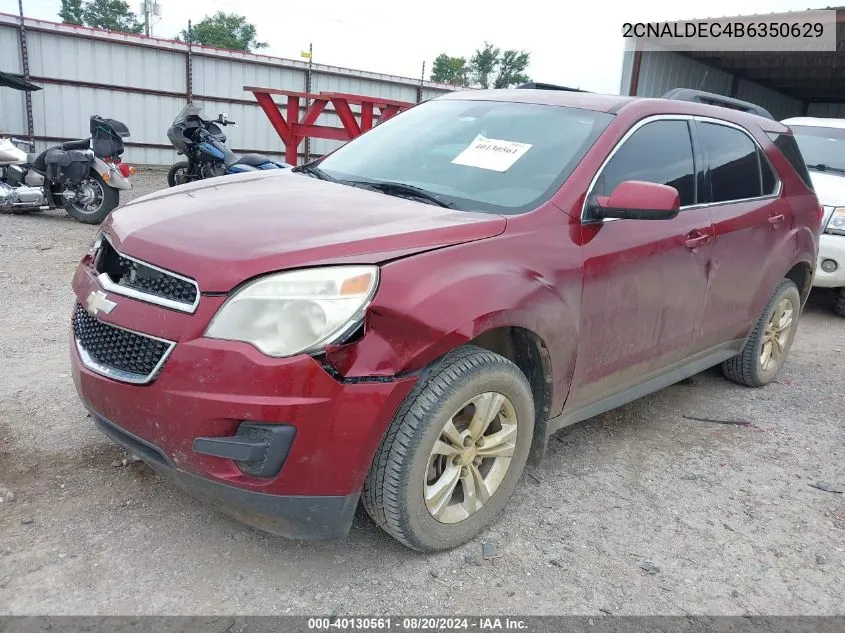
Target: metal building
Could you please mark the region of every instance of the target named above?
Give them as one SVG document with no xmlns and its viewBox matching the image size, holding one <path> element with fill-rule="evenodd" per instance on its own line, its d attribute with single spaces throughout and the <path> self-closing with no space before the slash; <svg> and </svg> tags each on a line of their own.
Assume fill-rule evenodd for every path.
<svg viewBox="0 0 845 633">
<path fill-rule="evenodd" d="M 239 126 L 226 129 L 232 151 L 265 153 L 281 159 L 284 148 L 252 94 L 242 90 L 245 85 L 313 92 L 329 91 L 358 94 L 400 101 L 417 102 L 454 89 L 450 86 L 408 78 L 318 64 L 263 55 L 181 43 L 171 40 L 121 33 L 27 18 L 0 13 L 0 71 L 15 75 L 28 74 L 30 81 L 44 89 L 30 94 L 32 135 L 39 150 L 61 141 L 88 136 L 89 117 L 94 113 L 124 121 L 132 132 L 127 144 L 126 161 L 137 164 L 168 165 L 178 159 L 165 134 L 175 116 L 189 100 L 202 106 L 211 118 L 225 111 Z M 17 91 L 0 88 L 0 134 L 29 137 L 26 95 Z M 310 142 L 310 156 L 322 155 L 340 144 L 336 141 L 315 139 Z M 340 126 L 339 119 L 329 107 L 316 122 L 321 125 Z M 23 67 L 25 50 L 29 69 Z"/>
<path fill-rule="evenodd" d="M 778 120 L 793 116 L 845 117 L 845 8 L 836 8 L 837 52 L 702 52 L 626 51 L 624 55 L 620 93 L 648 97 L 659 97 L 674 88 L 694 88 L 752 102 L 764 107 Z"/>
</svg>

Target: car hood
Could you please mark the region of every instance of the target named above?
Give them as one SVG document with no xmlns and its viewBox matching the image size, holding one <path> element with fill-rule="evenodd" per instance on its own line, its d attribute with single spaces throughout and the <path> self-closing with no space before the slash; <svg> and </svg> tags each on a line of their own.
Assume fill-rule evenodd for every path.
<svg viewBox="0 0 845 633">
<path fill-rule="evenodd" d="M 814 189 L 819 201 L 823 206 L 830 207 L 836 207 L 845 206 L 845 174 L 824 173 L 819 171 L 809 170 L 810 176 Z"/>
<path fill-rule="evenodd" d="M 320 180 L 283 170 L 229 175 L 164 190 L 138 199 L 113 212 L 102 227 L 118 250 L 127 255 L 197 280 L 203 292 L 227 292 L 246 279 L 268 272 L 318 264 L 355 263 L 373 264 L 437 248 L 492 237 L 503 232 L 507 223 L 503 216 L 452 210 L 372 191 Z"/>
</svg>

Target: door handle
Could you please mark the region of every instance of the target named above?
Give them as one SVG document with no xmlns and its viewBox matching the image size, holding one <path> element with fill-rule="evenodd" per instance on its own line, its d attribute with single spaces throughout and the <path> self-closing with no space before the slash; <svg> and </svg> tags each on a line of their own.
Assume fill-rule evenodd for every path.
<svg viewBox="0 0 845 633">
<path fill-rule="evenodd" d="M 775 225 L 784 222 L 785 218 L 785 214 L 777 214 L 769 217 L 768 220 L 769 223 L 774 226 Z"/>
<path fill-rule="evenodd" d="M 685 247 L 689 250 L 694 250 L 700 246 L 709 242 L 711 238 L 711 236 L 696 230 L 691 232 L 686 236 Z"/>
</svg>

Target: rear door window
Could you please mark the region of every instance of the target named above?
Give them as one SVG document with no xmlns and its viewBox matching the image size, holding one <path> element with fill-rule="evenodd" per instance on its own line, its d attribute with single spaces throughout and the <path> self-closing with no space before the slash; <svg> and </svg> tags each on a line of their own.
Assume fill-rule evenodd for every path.
<svg viewBox="0 0 845 633">
<path fill-rule="evenodd" d="M 765 180 L 761 173 L 761 160 L 757 146 L 747 134 L 737 129 L 724 125 L 702 122 L 700 126 L 700 133 L 709 161 L 711 189 L 711 202 L 717 203 L 755 198 L 763 196 L 764 179 L 767 188 L 772 189 L 776 186 L 776 179 L 768 165 L 769 173 Z"/>
<path fill-rule="evenodd" d="M 593 196 L 609 196 L 619 183 L 629 180 L 643 181 L 672 186 L 679 191 L 681 206 L 689 206 L 696 203 L 696 194 L 695 169 L 691 139 L 688 123 L 684 120 L 659 120 L 645 124 L 634 132 L 619 148 L 604 168 L 593 190 Z"/>
</svg>

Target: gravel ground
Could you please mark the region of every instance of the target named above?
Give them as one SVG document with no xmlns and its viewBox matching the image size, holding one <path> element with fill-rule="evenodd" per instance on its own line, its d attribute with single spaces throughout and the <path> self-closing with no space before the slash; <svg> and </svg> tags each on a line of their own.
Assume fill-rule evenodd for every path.
<svg viewBox="0 0 845 633">
<path fill-rule="evenodd" d="M 545 463 L 525 476 L 499 523 L 469 546 L 430 557 L 410 552 L 382 533 L 359 511 L 351 535 L 345 541 L 314 543 L 288 541 L 241 525 L 183 494 L 140 462 L 122 462 L 126 455 L 96 431 L 76 397 L 69 372 L 68 341 L 72 270 L 96 230 L 57 213 L 0 216 L 0 313 L 5 328 L 0 338 L 0 357 L 5 358 L 0 397 L 0 614 L 313 614 L 317 613 L 720 614 L 842 614 L 845 610 L 845 498 L 812 486 L 821 481 L 844 487 L 843 439 L 845 321 L 832 316 L 827 295 L 812 296 L 789 360 L 777 383 L 758 391 L 737 387 L 713 370 L 554 436 Z M 164 171 L 145 171 L 136 176 L 136 196 L 164 185 Z M 750 422 L 744 426 L 693 420 L 683 416 Z M 494 558 L 481 557 L 483 543 L 492 545 Z"/>
</svg>

